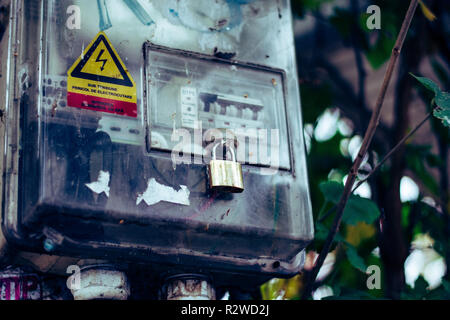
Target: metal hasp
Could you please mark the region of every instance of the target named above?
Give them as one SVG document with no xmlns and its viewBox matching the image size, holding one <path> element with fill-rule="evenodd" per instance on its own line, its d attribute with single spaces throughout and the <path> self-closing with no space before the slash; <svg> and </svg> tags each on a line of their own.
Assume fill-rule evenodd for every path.
<svg viewBox="0 0 450 320">
<path fill-rule="evenodd" d="M 127 300 L 130 294 L 130 289 L 127 277 L 125 273 L 121 271 L 114 270 L 114 268 L 107 266 L 86 266 L 81 269 L 79 273 L 75 273 L 69 277 L 68 281 L 74 300 Z"/>
<path fill-rule="evenodd" d="M 209 278 L 203 275 L 191 274 L 180 275 L 172 276 L 166 279 L 165 280 L 160 294 L 161 296 L 161 300 L 215 300 L 216 298 L 215 290 Z"/>
</svg>

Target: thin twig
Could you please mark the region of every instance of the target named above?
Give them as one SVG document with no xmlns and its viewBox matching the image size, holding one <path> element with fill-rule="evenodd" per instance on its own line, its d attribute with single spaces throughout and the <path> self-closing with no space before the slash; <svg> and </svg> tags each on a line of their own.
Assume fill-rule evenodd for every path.
<svg viewBox="0 0 450 320">
<path fill-rule="evenodd" d="M 323 216 L 318 219 L 319 222 L 323 222 L 326 218 L 334 212 L 336 208 L 336 205 L 335 205 L 329 209 Z"/>
<path fill-rule="evenodd" d="M 355 58 L 358 76 L 358 99 L 359 107 L 367 110 L 366 106 L 365 87 L 365 83 L 367 74 L 364 65 L 363 58 L 360 47 L 359 40 L 361 36 L 361 31 L 359 27 L 358 29 L 357 21 L 353 21 L 353 26 L 355 27 L 355 31 L 351 35 L 351 40 Z M 358 18 L 359 5 L 357 0 L 351 0 L 351 9 L 354 16 Z"/>
<path fill-rule="evenodd" d="M 398 142 L 395 147 L 392 148 L 385 156 L 370 172 L 365 179 L 359 181 L 352 191 L 353 194 L 363 183 L 367 182 L 376 171 L 399 149 L 410 137 L 414 135 L 416 131 L 422 127 L 422 125 L 428 121 L 432 115 L 432 113 L 428 113 L 428 114 L 412 131 Z"/>
<path fill-rule="evenodd" d="M 399 148 L 423 126 L 429 119 L 432 115 L 431 111 L 414 129 L 400 141 L 398 143 L 377 165 L 373 168 L 364 180 L 359 181 L 352 191 L 352 194 L 364 183 L 368 181 L 372 176 Z M 325 214 L 319 215 L 318 222 L 322 222 L 332 214 L 336 210 L 336 205 L 332 206 Z"/>
<path fill-rule="evenodd" d="M 332 245 L 334 239 L 338 231 L 342 218 L 343 212 L 352 190 L 353 185 L 356 179 L 357 173 L 363 159 L 370 145 L 380 120 L 382 108 L 387 89 L 391 80 L 398 58 L 418 4 L 418 0 L 411 0 L 410 5 L 408 9 L 391 55 L 382 85 L 366 132 L 363 141 L 357 156 L 349 173 L 348 178 L 344 187 L 344 191 L 336 208 L 336 214 L 333 223 L 322 250 L 306 282 L 305 289 L 302 295 L 303 300 L 309 298 L 314 287 L 315 280 L 320 269 Z"/>
</svg>

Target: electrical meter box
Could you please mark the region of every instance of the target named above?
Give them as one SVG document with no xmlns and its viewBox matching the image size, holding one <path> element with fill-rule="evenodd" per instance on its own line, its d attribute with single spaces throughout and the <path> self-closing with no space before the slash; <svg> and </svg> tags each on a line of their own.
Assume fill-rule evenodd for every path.
<svg viewBox="0 0 450 320">
<path fill-rule="evenodd" d="M 76 257 L 127 261 L 195 269 L 200 268 L 213 272 L 286 277 L 296 274 L 302 268 L 305 247 L 314 236 L 306 166 L 293 30 L 289 1 L 237 0 L 77 0 L 12 0 L 8 42 L 7 74 L 2 75 L 6 85 L 2 210 L 2 229 L 8 243 L 24 251 Z"/>
</svg>

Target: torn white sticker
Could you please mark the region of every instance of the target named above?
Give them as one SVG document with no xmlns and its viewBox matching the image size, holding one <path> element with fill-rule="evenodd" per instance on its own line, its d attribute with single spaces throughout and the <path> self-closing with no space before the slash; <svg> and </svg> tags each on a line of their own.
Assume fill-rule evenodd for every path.
<svg viewBox="0 0 450 320">
<path fill-rule="evenodd" d="M 180 88 L 181 112 L 181 117 L 182 127 L 187 128 L 198 129 L 198 117 L 197 92 L 196 88 L 188 87 L 185 86 Z"/>
<path fill-rule="evenodd" d="M 190 192 L 186 186 L 182 185 L 180 187 L 181 189 L 177 191 L 171 187 L 160 184 L 152 177 L 148 182 L 147 190 L 143 193 L 138 195 L 138 197 L 136 201 L 136 205 L 138 205 L 143 201 L 149 206 L 163 201 L 189 206 L 190 204 L 189 198 Z"/>
<path fill-rule="evenodd" d="M 97 194 L 105 193 L 107 197 L 109 197 L 110 187 L 109 188 L 110 176 L 110 172 L 100 171 L 98 179 L 98 181 L 87 184 L 86 185 L 87 187 Z"/>
</svg>

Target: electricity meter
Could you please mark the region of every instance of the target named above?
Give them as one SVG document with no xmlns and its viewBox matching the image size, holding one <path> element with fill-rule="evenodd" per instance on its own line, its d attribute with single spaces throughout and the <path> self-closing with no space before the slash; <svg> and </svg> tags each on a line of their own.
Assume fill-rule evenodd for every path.
<svg viewBox="0 0 450 320">
<path fill-rule="evenodd" d="M 286 277 L 296 274 L 303 266 L 304 250 L 313 234 L 291 16 L 289 1 L 239 0 L 101 0 L 95 1 L 73 0 L 13 0 L 11 7 L 11 17 L 6 82 L 5 138 L 4 143 L 2 229 L 8 243 L 28 252 L 49 252 L 53 255 L 112 260 L 189 270 L 201 269 L 213 274 L 246 275 L 261 279 L 275 276 Z"/>
</svg>

